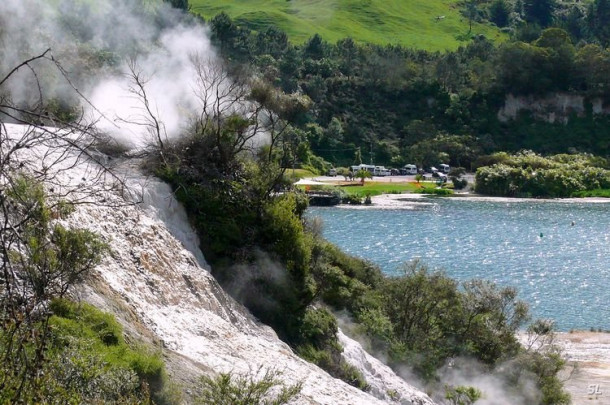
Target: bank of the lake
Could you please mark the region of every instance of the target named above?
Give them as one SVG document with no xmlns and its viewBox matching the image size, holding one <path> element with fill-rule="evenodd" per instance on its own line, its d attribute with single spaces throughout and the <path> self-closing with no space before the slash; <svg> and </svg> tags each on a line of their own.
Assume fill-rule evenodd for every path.
<svg viewBox="0 0 610 405">
<path fill-rule="evenodd" d="M 405 261 L 418 259 L 432 267 L 445 269 L 449 275 L 458 279 L 485 278 L 506 286 L 511 285 L 518 288 L 521 298 L 530 304 L 534 316 L 555 319 L 560 330 L 610 329 L 610 291 L 605 287 L 610 281 L 607 253 L 610 246 L 610 200 L 548 200 L 485 198 L 424 198 L 408 195 L 392 195 L 374 198 L 372 207 L 309 208 L 308 215 L 321 217 L 325 223 L 324 236 L 348 252 L 367 259 L 379 265 L 386 274 L 397 274 Z"/>
</svg>

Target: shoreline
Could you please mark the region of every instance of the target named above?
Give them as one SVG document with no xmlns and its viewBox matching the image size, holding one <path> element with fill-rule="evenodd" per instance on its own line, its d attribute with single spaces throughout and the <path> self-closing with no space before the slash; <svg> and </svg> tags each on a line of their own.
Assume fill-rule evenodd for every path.
<svg viewBox="0 0 610 405">
<path fill-rule="evenodd" d="M 502 202 L 513 202 L 517 203 L 526 202 L 533 202 L 542 203 L 546 202 L 565 203 L 610 203 L 610 198 L 596 197 L 590 197 L 576 198 L 572 197 L 564 198 L 535 198 L 507 197 L 487 196 L 470 192 L 457 192 L 449 196 L 437 196 L 426 194 L 407 193 L 395 194 L 384 194 L 376 196 L 371 196 L 373 204 L 359 206 L 344 204 L 337 205 L 337 207 L 344 208 L 391 208 L 397 208 L 396 200 L 404 199 L 407 200 L 414 200 L 431 197 L 438 198 L 446 198 L 475 201 Z M 413 176 L 386 176 L 384 177 L 376 177 L 368 181 L 387 183 L 411 183 L 415 181 Z M 336 186 L 340 183 L 344 182 L 341 176 L 334 177 L 328 176 L 318 176 L 306 179 L 325 183 L 330 186 Z M 426 182 L 434 186 L 435 182 Z"/>
<path fill-rule="evenodd" d="M 562 351 L 561 355 L 567 361 L 559 376 L 564 383 L 565 389 L 570 393 L 573 405 L 610 405 L 610 332 L 603 332 L 575 331 L 571 332 L 556 332 L 555 344 L 560 347 Z"/>
<path fill-rule="evenodd" d="M 561 355 L 566 363 L 563 369 L 559 372 L 559 377 L 564 384 L 565 389 L 571 396 L 571 404 L 576 405 L 610 405 L 610 332 L 572 331 L 556 332 L 555 344 L 561 349 Z M 533 198 L 492 197 L 469 193 L 461 194 L 455 194 L 449 197 L 409 193 L 401 194 L 384 194 L 371 197 L 372 205 L 356 205 L 340 204 L 334 208 L 352 209 L 424 210 L 434 208 L 439 198 L 457 199 L 463 201 L 504 203 L 508 204 L 529 203 L 559 203 L 572 204 L 576 203 L 593 204 L 599 204 L 610 203 L 610 198 L 589 197 L 585 198 L 540 199 Z"/>
<path fill-rule="evenodd" d="M 376 196 L 371 196 L 372 204 L 366 205 L 364 204 L 360 205 L 340 204 L 335 207 L 339 208 L 356 209 L 367 209 L 371 208 L 380 209 L 416 209 L 420 206 L 425 205 L 433 205 L 435 199 L 448 198 L 454 200 L 482 202 L 513 203 L 561 203 L 572 204 L 576 203 L 599 204 L 603 204 L 610 203 L 610 198 L 589 197 L 581 198 L 567 198 L 545 199 L 507 197 L 501 197 L 485 196 L 477 194 L 469 194 L 461 193 L 448 196 L 436 196 L 428 194 L 404 193 L 400 194 L 384 194 Z"/>
</svg>

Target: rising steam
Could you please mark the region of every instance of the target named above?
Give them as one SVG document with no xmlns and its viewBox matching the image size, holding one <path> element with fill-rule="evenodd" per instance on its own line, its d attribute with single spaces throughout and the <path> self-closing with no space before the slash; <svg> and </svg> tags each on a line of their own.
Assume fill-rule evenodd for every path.
<svg viewBox="0 0 610 405">
<path fill-rule="evenodd" d="M 206 27 L 159 0 L 100 0 L 93 2 L 66 0 L 55 2 L 43 0 L 1 0 L 0 5 L 0 74 L 2 78 L 12 67 L 51 48 L 53 57 L 59 60 L 72 83 L 67 82 L 48 60 L 36 61 L 30 70 L 24 69 L 6 85 L 14 102 L 32 106 L 38 104 L 41 92 L 47 98 L 54 98 L 69 103 L 74 101 L 74 85 L 91 103 L 81 103 L 85 109 L 86 118 L 97 122 L 97 128 L 112 134 L 127 144 L 142 146 L 150 139 L 145 123 L 148 119 L 140 98 L 135 94 L 130 74 L 136 72 L 144 83 L 151 110 L 160 121 L 163 133 L 170 137 L 179 134 L 182 124 L 201 104 L 196 96 L 197 82 L 192 59 L 195 54 L 198 60 L 211 61 L 216 60 Z M 40 89 L 35 81 L 36 77 L 41 83 Z"/>
</svg>

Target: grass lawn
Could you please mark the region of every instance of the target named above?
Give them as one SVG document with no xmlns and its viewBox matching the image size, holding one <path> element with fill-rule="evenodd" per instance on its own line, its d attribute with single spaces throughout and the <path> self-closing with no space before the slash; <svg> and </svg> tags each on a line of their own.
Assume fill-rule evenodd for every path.
<svg viewBox="0 0 610 405">
<path fill-rule="evenodd" d="M 363 197 L 369 195 L 374 196 L 384 194 L 389 194 L 408 193 L 413 192 L 419 188 L 418 184 L 409 182 L 401 183 L 394 183 L 382 182 L 366 181 L 364 185 L 362 185 L 358 182 L 351 185 L 342 186 L 342 189 L 349 194 L 356 195 Z"/>
<path fill-rule="evenodd" d="M 315 177 L 318 175 L 306 169 L 286 169 L 285 174 L 287 176 L 290 178 L 298 179 Z"/>
<path fill-rule="evenodd" d="M 236 22 L 257 31 L 262 30 L 271 25 L 275 25 L 287 33 L 292 43 L 304 43 L 316 32 L 327 41 L 333 43 L 342 38 L 350 37 L 357 41 L 379 44 L 398 44 L 408 47 L 433 51 L 444 50 L 453 50 L 469 41 L 472 36 L 481 34 L 494 41 L 503 41 L 508 37 L 492 24 L 482 24 L 474 23 L 470 34 L 468 19 L 460 15 L 459 0 L 219 0 L 190 0 L 191 10 L 209 20 L 223 10 Z"/>
</svg>

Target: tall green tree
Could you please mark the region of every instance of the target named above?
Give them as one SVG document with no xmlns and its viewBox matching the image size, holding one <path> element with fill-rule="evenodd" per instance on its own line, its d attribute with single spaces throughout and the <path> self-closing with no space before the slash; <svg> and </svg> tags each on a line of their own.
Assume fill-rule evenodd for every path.
<svg viewBox="0 0 610 405">
<path fill-rule="evenodd" d="M 189 5 L 188 0 L 164 0 L 165 2 L 170 4 L 172 7 L 186 11 L 190 10 L 189 9 Z"/>
<path fill-rule="evenodd" d="M 589 7 L 587 15 L 587 26 L 592 35 L 604 45 L 606 46 L 610 44 L 610 1 L 606 0 L 595 0 Z"/>
<path fill-rule="evenodd" d="M 527 22 L 537 24 L 544 28 L 552 24 L 554 16 L 554 12 L 557 7 L 557 3 L 556 0 L 523 0 L 524 17 Z"/>
<path fill-rule="evenodd" d="M 327 45 L 325 41 L 321 37 L 317 32 L 313 37 L 311 37 L 304 47 L 303 51 L 305 58 L 310 58 L 316 60 L 324 58 L 326 54 Z"/>
<path fill-rule="evenodd" d="M 509 22 L 509 18 L 511 10 L 509 3 L 505 0 L 494 0 L 489 7 L 489 19 L 495 24 L 499 27 L 504 27 L 508 26 Z"/>
</svg>

